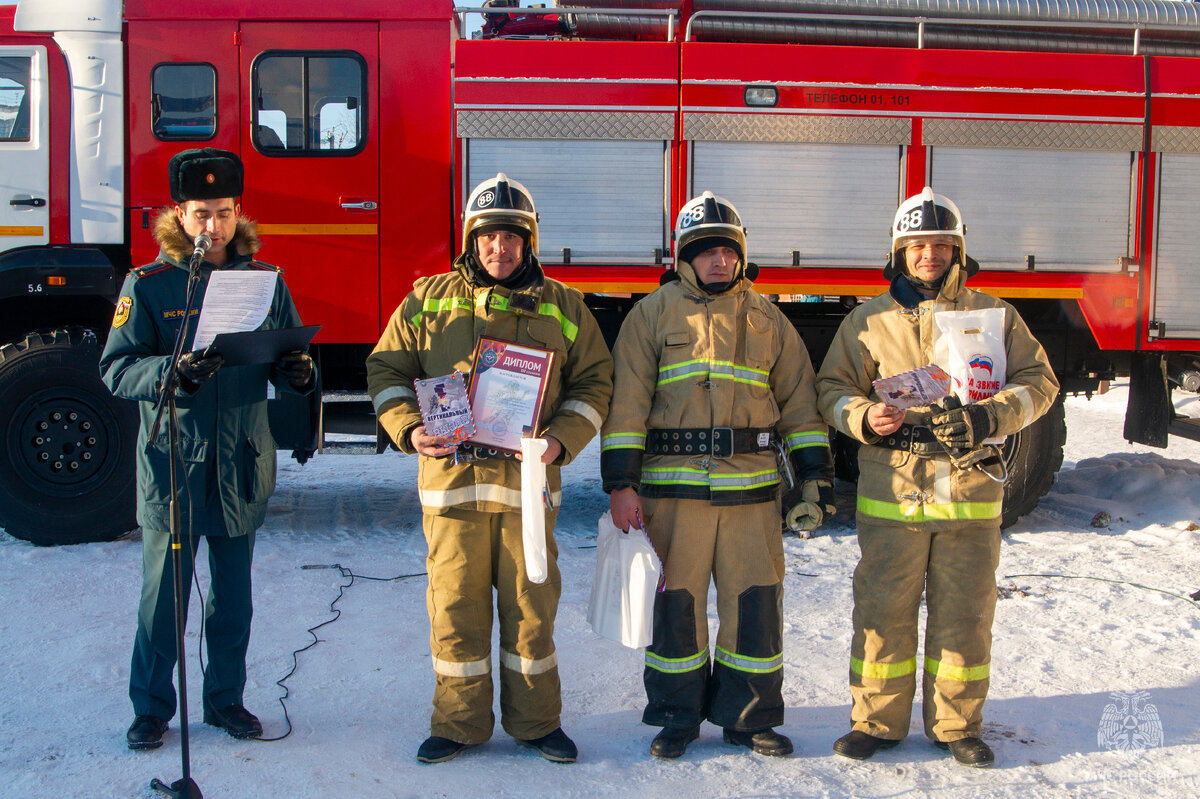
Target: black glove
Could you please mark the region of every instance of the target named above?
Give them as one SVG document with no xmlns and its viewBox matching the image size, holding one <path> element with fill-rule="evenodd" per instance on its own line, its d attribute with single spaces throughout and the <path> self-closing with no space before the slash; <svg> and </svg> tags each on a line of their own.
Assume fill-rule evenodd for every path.
<svg viewBox="0 0 1200 799">
<path fill-rule="evenodd" d="M 177 369 L 181 385 L 187 393 L 193 393 L 221 367 L 224 361 L 223 356 L 218 353 L 206 355 L 201 351 L 193 351 L 181 355 L 177 362 Z"/>
<path fill-rule="evenodd" d="M 963 406 L 957 396 L 951 394 L 943 402 L 941 408 L 937 405 L 932 406 L 933 413 L 929 421 L 929 426 L 934 436 L 950 450 L 970 450 L 977 447 L 995 431 L 995 423 L 992 415 L 985 404 L 975 403 Z"/>
<path fill-rule="evenodd" d="M 306 389 L 310 386 L 314 373 L 314 361 L 306 352 L 296 350 L 285 353 L 273 364 L 274 371 L 286 380 L 292 388 L 298 391 Z"/>
</svg>

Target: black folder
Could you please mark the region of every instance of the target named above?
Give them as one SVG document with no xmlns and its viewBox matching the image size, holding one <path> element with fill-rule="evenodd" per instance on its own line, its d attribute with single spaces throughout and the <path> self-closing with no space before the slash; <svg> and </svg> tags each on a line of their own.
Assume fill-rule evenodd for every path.
<svg viewBox="0 0 1200 799">
<path fill-rule="evenodd" d="M 284 353 L 296 350 L 305 350 L 316 333 L 320 329 L 320 325 L 310 325 L 300 327 L 217 334 L 206 350 L 206 354 L 218 353 L 224 357 L 223 366 L 235 366 L 268 363 L 273 363 Z"/>
</svg>

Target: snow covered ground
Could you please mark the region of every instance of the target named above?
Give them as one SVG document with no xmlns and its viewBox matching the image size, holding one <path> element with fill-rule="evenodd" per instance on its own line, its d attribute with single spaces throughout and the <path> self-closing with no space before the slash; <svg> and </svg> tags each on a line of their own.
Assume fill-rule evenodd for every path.
<svg viewBox="0 0 1200 799">
<path fill-rule="evenodd" d="M 726 746 L 710 725 L 679 762 L 656 762 L 646 751 L 654 730 L 642 725 L 641 654 L 595 636 L 586 623 L 596 519 L 607 505 L 598 478 L 597 446 L 569 468 L 558 534 L 564 589 L 556 637 L 564 691 L 564 726 L 580 746 L 580 762 L 567 766 L 547 763 L 503 734 L 445 765 L 418 765 L 414 753 L 427 731 L 432 682 L 422 576 L 388 582 L 356 580 L 338 604 L 342 617 L 318 632 L 321 643 L 300 656 L 287 705 L 295 731 L 281 742 L 236 741 L 201 723 L 195 594 L 188 634 L 192 775 L 207 797 L 344 797 L 606 796 L 681 797 L 852 796 L 1195 796 L 1200 790 L 1199 605 L 1178 597 L 1200 588 L 1200 445 L 1180 440 L 1165 451 L 1130 446 L 1120 439 L 1126 392 L 1120 387 L 1103 397 L 1069 399 L 1067 458 L 1054 491 L 1004 539 L 985 737 L 997 751 L 997 765 L 990 771 L 963 769 L 922 737 L 917 708 L 912 734 L 902 745 L 861 764 L 831 755 L 831 742 L 849 728 L 847 680 L 852 571 L 857 557 L 848 487 L 841 495 L 842 512 L 812 540 L 786 539 L 785 731 L 798 745 L 795 757 L 775 761 Z M 171 783 L 181 774 L 177 719 L 159 751 L 128 752 L 123 735 L 132 715 L 125 689 L 140 575 L 140 537 L 46 550 L 0 535 L 0 795 L 7 797 L 144 797 L 154 776 Z M 306 628 L 324 621 L 344 579 L 337 570 L 305 567 L 339 564 L 359 575 L 383 577 L 424 572 L 424 550 L 412 457 L 348 453 L 345 448 L 301 466 L 281 459 L 279 489 L 258 541 L 254 567 L 256 613 L 245 702 L 274 737 L 286 729 L 275 682 L 292 667 L 292 651 L 312 641 Z M 1129 729 L 1145 734 L 1134 753 L 1116 752 L 1101 719 L 1135 695 Z M 1104 528 L 1090 526 L 1101 510 L 1112 518 Z M 1188 400 L 1184 411 L 1200 415 L 1200 402 Z"/>
</svg>

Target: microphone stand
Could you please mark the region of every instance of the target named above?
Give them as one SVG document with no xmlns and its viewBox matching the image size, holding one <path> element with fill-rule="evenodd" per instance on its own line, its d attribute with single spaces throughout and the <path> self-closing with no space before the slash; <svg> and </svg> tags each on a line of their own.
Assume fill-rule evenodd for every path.
<svg viewBox="0 0 1200 799">
<path fill-rule="evenodd" d="M 184 634 L 186 620 L 181 558 L 182 541 L 177 464 L 179 457 L 179 431 L 175 400 L 179 384 L 178 363 L 187 335 L 189 320 L 200 278 L 200 264 L 207 249 L 198 236 L 195 250 L 189 262 L 189 271 L 183 320 L 175 340 L 172 353 L 156 406 L 156 414 L 149 440 L 156 441 L 164 407 L 168 409 L 170 505 L 170 545 L 172 556 L 174 588 L 177 668 L 178 686 L 177 690 L 181 748 L 182 778 L 168 785 L 155 777 L 150 784 L 151 789 L 174 799 L 202 799 L 202 793 L 190 773 L 190 762 Z M 193 569 L 195 556 L 193 551 Z"/>
</svg>

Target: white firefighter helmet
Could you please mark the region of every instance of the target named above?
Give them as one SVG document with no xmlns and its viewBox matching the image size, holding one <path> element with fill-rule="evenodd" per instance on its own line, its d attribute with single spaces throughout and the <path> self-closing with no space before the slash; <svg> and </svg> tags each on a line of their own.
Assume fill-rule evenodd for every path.
<svg viewBox="0 0 1200 799">
<path fill-rule="evenodd" d="M 464 253 L 471 248 L 475 235 L 497 229 L 509 229 L 520 234 L 525 238 L 532 253 L 536 255 L 538 251 L 538 216 L 530 192 L 519 182 L 500 172 L 494 177 L 483 181 L 474 188 L 468 199 L 464 216 L 462 245 Z"/>
<path fill-rule="evenodd" d="M 891 278 L 905 269 L 904 249 L 910 238 L 932 236 L 945 237 L 953 242 L 955 249 L 954 259 L 965 266 L 969 276 L 978 270 L 978 264 L 967 258 L 965 250 L 965 228 L 959 208 L 945 196 L 934 193 L 931 187 L 926 186 L 923 191 L 904 200 L 900 205 L 894 217 L 891 230 L 892 241 L 891 256 L 885 275 Z"/>
<path fill-rule="evenodd" d="M 688 201 L 679 212 L 674 232 L 676 258 L 690 262 L 692 257 L 710 247 L 729 246 L 737 252 L 742 263 L 746 262 L 746 229 L 736 208 L 730 201 L 705 190 L 703 194 Z"/>
</svg>

